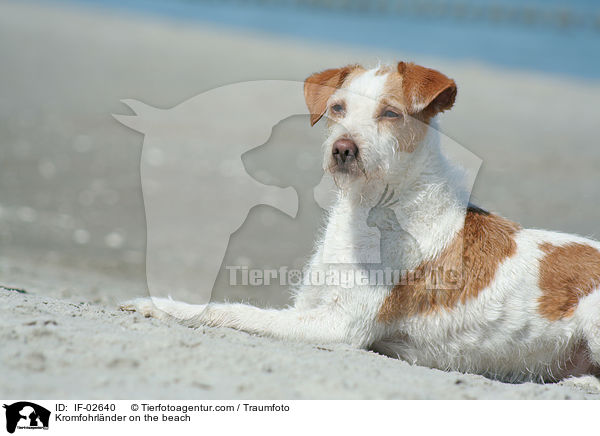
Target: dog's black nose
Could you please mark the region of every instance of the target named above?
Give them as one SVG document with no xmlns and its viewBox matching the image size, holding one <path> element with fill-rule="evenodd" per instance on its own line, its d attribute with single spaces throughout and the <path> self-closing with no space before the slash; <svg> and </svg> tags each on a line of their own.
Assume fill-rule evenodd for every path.
<svg viewBox="0 0 600 436">
<path fill-rule="evenodd" d="M 354 141 L 350 139 L 344 138 L 335 141 L 333 145 L 332 153 L 337 160 L 341 159 L 342 162 L 346 162 L 346 159 L 349 157 L 355 158 L 358 153 L 358 148 Z"/>
</svg>

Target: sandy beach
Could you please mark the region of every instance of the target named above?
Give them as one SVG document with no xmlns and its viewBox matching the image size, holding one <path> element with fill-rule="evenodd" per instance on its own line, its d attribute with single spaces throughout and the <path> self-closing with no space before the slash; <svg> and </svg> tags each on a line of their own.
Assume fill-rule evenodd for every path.
<svg viewBox="0 0 600 436">
<path fill-rule="evenodd" d="M 1 1 L 0 6 L 0 78 L 3 85 L 0 95 L 0 187 L 0 339 L 3 351 L 0 355 L 0 396 L 6 398 L 108 398 L 405 399 L 600 399 L 600 381 L 590 377 L 553 384 L 506 384 L 477 376 L 446 372 L 415 366 L 371 352 L 351 350 L 347 347 L 286 343 L 217 327 L 195 330 L 118 311 L 120 301 L 148 294 L 145 270 L 146 223 L 140 178 L 141 135 L 118 123 L 111 114 L 127 114 L 122 98 L 138 99 L 159 108 L 171 108 L 211 88 L 241 81 L 272 79 L 301 81 L 314 71 L 349 63 L 371 64 L 407 58 L 444 71 L 459 84 L 457 106 L 440 120 L 443 132 L 484 160 L 471 197 L 475 203 L 530 226 L 600 237 L 599 179 L 600 157 L 597 135 L 597 102 L 600 95 L 600 83 L 463 62 L 426 58 L 404 53 L 375 52 L 325 43 L 317 44 L 226 28 L 47 3 Z"/>
</svg>

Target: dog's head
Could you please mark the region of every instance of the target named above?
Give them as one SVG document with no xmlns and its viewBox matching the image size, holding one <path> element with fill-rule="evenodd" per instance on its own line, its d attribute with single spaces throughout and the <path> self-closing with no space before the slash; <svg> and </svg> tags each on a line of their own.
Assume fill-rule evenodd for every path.
<svg viewBox="0 0 600 436">
<path fill-rule="evenodd" d="M 324 170 L 331 172 L 337 182 L 365 179 L 389 179 L 399 176 L 411 163 L 411 156 L 417 151 L 428 131 L 431 119 L 439 113 L 452 107 L 457 91 L 454 81 L 437 71 L 410 63 L 399 62 L 396 67 L 386 66 L 368 70 L 358 65 L 351 65 L 314 74 L 306 79 L 304 86 L 305 99 L 311 115 L 311 126 L 325 115 L 328 119 L 329 133 L 324 145 Z"/>
</svg>

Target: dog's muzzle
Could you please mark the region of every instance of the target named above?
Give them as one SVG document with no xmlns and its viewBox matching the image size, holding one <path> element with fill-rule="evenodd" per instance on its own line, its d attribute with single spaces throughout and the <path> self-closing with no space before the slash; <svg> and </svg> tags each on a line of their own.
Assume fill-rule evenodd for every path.
<svg viewBox="0 0 600 436">
<path fill-rule="evenodd" d="M 353 140 L 347 138 L 343 138 L 335 141 L 332 147 L 332 156 L 339 170 L 349 170 L 351 166 L 355 165 L 359 150 L 356 144 Z"/>
</svg>

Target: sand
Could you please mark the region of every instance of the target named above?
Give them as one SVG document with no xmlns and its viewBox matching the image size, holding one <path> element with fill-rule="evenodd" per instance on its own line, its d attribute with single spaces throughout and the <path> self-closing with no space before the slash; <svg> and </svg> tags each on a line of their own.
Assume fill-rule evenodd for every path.
<svg viewBox="0 0 600 436">
<path fill-rule="evenodd" d="M 313 71 L 350 62 L 370 63 L 406 57 L 440 69 L 458 80 L 460 92 L 456 108 L 443 118 L 443 131 L 485 160 L 472 197 L 482 206 L 496 210 L 527 225 L 594 235 L 600 226 L 599 188 L 596 178 L 600 163 L 595 114 L 600 84 L 539 74 L 397 53 L 379 53 L 329 44 L 310 44 L 261 34 L 188 23 L 120 15 L 101 10 L 8 1 L 0 4 L 0 52 L 3 89 L 0 95 L 0 148 L 2 197 L 0 201 L 0 285 L 26 292 L 0 288 L 0 372 L 0 398 L 302 398 L 429 399 L 537 398 L 552 399 L 600 398 L 597 379 L 588 378 L 556 384 L 505 384 L 478 376 L 438 371 L 343 346 L 295 344 L 257 337 L 228 329 L 189 329 L 117 311 L 118 302 L 147 294 L 144 267 L 145 223 L 138 167 L 143 137 L 117 123 L 110 114 L 128 112 L 119 100 L 131 97 L 167 109 L 215 86 L 255 79 L 301 80 Z"/>
<path fill-rule="evenodd" d="M 366 351 L 354 350 L 342 345 L 314 345 L 284 342 L 250 335 L 229 329 L 209 328 L 194 330 L 118 311 L 108 302 L 127 292 L 127 283 L 86 272 L 55 268 L 42 270 L 21 260 L 17 265 L 2 264 L 2 277 L 10 277 L 12 283 L 27 284 L 28 294 L 0 288 L 0 340 L 4 346 L 0 361 L 3 376 L 0 382 L 0 396 L 4 398 L 135 399 L 496 399 L 571 399 L 600 398 L 597 380 L 583 378 L 561 384 L 506 384 L 479 376 L 445 372 L 417 366 Z M 66 283 L 77 284 L 69 298 L 64 296 Z"/>
</svg>

